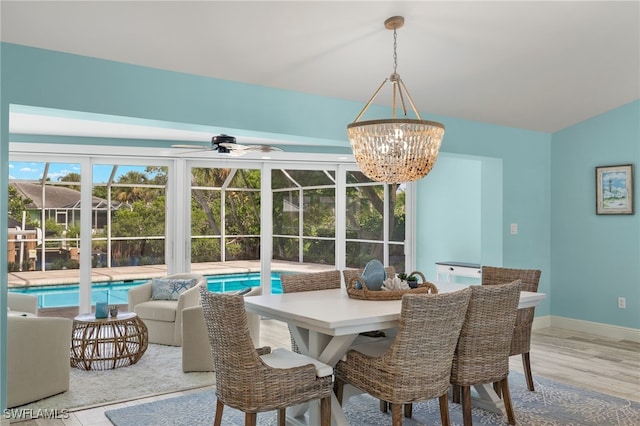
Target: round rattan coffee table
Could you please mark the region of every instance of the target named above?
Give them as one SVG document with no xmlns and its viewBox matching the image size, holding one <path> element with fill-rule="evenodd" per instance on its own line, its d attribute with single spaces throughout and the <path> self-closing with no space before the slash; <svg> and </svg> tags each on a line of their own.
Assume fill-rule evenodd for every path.
<svg viewBox="0 0 640 426">
<path fill-rule="evenodd" d="M 84 370 L 105 370 L 128 366 L 137 363 L 148 347 L 148 330 L 143 321 L 135 313 L 123 312 L 114 317 L 96 319 L 94 314 L 82 314 L 75 317 L 73 323 L 70 357 L 70 366 Z"/>
</svg>

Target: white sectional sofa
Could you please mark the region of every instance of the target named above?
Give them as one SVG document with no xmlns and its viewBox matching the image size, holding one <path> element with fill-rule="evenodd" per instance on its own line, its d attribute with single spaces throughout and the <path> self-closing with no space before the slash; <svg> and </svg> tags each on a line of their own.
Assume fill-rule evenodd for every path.
<svg viewBox="0 0 640 426">
<path fill-rule="evenodd" d="M 72 320 L 65 318 L 43 317 L 37 317 L 37 298 L 27 295 L 8 293 L 8 300 L 9 310 L 7 320 L 7 407 L 12 408 L 69 390 L 70 380 L 70 351 Z"/>
</svg>

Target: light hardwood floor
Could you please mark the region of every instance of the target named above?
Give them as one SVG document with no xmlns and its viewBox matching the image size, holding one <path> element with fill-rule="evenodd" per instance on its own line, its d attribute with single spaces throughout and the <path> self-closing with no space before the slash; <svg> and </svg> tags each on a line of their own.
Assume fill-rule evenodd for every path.
<svg viewBox="0 0 640 426">
<path fill-rule="evenodd" d="M 534 378 L 538 375 L 560 382 L 640 402 L 640 343 L 610 339 L 588 334 L 555 328 L 546 328 L 534 331 L 532 339 L 531 361 Z M 128 406 L 189 393 L 188 391 L 166 395 L 84 410 L 72 412 L 69 419 L 61 420 L 35 420 L 20 422 L 20 426 L 49 425 L 93 426 L 111 426 L 103 411 Z M 272 320 L 263 320 L 261 328 L 261 344 L 273 347 L 289 347 L 289 334 L 285 324 Z M 511 370 L 522 372 L 521 357 L 515 356 L 510 359 Z"/>
</svg>

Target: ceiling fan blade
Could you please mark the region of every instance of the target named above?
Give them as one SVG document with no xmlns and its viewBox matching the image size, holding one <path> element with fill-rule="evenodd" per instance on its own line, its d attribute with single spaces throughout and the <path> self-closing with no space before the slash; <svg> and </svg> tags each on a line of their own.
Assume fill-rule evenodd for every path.
<svg viewBox="0 0 640 426">
<path fill-rule="evenodd" d="M 249 151 L 240 149 L 241 150 L 235 149 L 231 149 L 226 155 L 230 156 L 231 157 L 240 157 L 245 155 L 245 154 Z"/>
<path fill-rule="evenodd" d="M 265 152 L 269 152 L 282 151 L 282 149 L 275 147 L 267 145 L 246 145 L 235 143 L 220 143 L 219 145 L 232 151 L 242 151 Z"/>
<path fill-rule="evenodd" d="M 171 145 L 172 148 L 188 149 L 201 150 L 209 150 L 212 148 L 200 145 L 194 145 L 178 144 L 174 144 L 176 145 Z"/>
<path fill-rule="evenodd" d="M 253 151 L 264 152 L 282 152 L 283 150 L 277 147 L 266 145 L 254 145 L 249 147 L 249 149 Z"/>
<path fill-rule="evenodd" d="M 224 143 L 219 143 L 218 145 L 224 148 L 231 150 L 246 150 L 248 146 L 235 143 L 230 143 L 222 142 Z"/>
<path fill-rule="evenodd" d="M 236 157 L 240 156 L 248 152 L 260 152 L 264 153 L 282 151 L 280 148 L 268 145 L 245 145 L 237 143 L 235 137 L 223 134 L 212 137 L 212 143 L 211 147 L 207 147 L 199 145 L 177 144 L 172 146 L 172 148 L 177 148 L 190 149 L 196 151 L 215 151 L 224 154 L 229 154 Z"/>
</svg>

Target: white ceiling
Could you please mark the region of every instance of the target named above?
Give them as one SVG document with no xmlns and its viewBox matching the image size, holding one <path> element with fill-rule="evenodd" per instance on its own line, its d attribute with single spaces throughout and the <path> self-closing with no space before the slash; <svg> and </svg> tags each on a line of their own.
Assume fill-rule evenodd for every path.
<svg viewBox="0 0 640 426">
<path fill-rule="evenodd" d="M 393 33 L 383 28 L 385 18 L 402 14 L 407 22 L 398 32 L 398 69 L 424 119 L 433 119 L 432 114 L 544 132 L 554 132 L 640 98 L 640 2 L 636 1 L 495 1 L 410 1 L 281 1 L 136 1 L 1 1 L 1 41 L 176 71 L 357 101 L 364 104 L 393 69 Z M 379 95 L 380 103 L 390 103 L 390 96 Z"/>
</svg>

